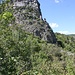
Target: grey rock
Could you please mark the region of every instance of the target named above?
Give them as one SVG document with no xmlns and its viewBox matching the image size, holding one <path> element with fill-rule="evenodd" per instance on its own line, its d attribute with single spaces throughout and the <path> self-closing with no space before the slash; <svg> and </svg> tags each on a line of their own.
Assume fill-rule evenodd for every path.
<svg viewBox="0 0 75 75">
<path fill-rule="evenodd" d="M 16 24 L 20 25 L 23 27 L 21 28 L 28 32 L 34 34 L 32 35 L 37 36 L 41 38 L 41 39 L 46 41 L 50 43 L 56 43 L 57 40 L 56 39 L 55 35 L 53 31 L 47 22 L 46 19 L 43 20 L 41 11 L 40 6 L 40 2 L 39 4 L 38 0 L 12 0 L 14 1 L 11 0 L 11 3 L 13 7 L 14 13 L 13 13 L 15 17 L 16 21 L 15 19 Z"/>
</svg>

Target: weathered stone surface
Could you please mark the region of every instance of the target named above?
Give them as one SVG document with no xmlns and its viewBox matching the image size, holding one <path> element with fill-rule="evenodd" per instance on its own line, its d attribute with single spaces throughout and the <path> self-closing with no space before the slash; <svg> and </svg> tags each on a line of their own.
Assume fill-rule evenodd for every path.
<svg viewBox="0 0 75 75">
<path fill-rule="evenodd" d="M 24 29 L 26 31 L 31 33 L 35 36 L 37 36 L 41 38 L 41 39 L 46 41 L 50 43 L 56 43 L 56 38 L 54 33 L 53 32 L 53 31 L 47 22 L 47 21 L 42 19 L 42 13 L 41 15 L 40 5 L 38 1 L 39 0 L 14 0 L 11 2 L 13 5 L 14 13 L 13 13 L 16 19 L 15 21 L 18 25 L 22 25 L 22 29 Z"/>
</svg>

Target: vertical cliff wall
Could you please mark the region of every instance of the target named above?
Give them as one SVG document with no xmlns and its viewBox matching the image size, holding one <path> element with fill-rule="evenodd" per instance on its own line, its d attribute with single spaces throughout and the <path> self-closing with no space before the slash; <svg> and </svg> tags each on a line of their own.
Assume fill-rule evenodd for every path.
<svg viewBox="0 0 75 75">
<path fill-rule="evenodd" d="M 16 24 L 21 25 L 22 26 L 22 30 L 23 29 L 26 31 L 31 33 L 35 36 L 37 36 L 41 38 L 41 39 L 46 41 L 50 43 L 56 43 L 56 39 L 55 35 L 53 31 L 47 22 L 45 18 L 43 21 L 42 14 L 40 8 L 40 2 L 39 4 L 38 0 L 11 0 L 11 3 L 13 7 L 14 13 L 13 12 L 14 15 Z"/>
</svg>

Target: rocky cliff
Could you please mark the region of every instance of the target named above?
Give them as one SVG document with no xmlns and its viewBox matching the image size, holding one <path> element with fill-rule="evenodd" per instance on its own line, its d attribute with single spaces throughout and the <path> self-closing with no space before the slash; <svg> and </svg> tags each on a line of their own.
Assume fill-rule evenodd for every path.
<svg viewBox="0 0 75 75">
<path fill-rule="evenodd" d="M 16 24 L 21 25 L 22 29 L 24 29 L 26 31 L 31 33 L 35 36 L 37 36 L 41 38 L 41 39 L 46 41 L 50 43 L 56 43 L 56 38 L 54 33 L 53 32 L 53 31 L 47 22 L 45 18 L 43 21 L 42 14 L 40 8 L 40 2 L 39 4 L 38 0 L 11 0 L 11 3 L 13 7 L 14 13 L 13 13 L 15 17 L 15 20 Z"/>
</svg>

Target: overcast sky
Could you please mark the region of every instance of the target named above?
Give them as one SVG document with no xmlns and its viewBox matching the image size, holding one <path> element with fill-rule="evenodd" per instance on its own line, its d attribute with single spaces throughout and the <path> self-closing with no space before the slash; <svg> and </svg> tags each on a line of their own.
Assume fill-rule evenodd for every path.
<svg viewBox="0 0 75 75">
<path fill-rule="evenodd" d="M 75 32 L 75 0 L 37 0 L 40 2 L 42 14 L 44 19 L 45 17 L 46 19 L 52 28 L 54 32 L 59 32 L 67 34 L 74 34 Z"/>
</svg>

